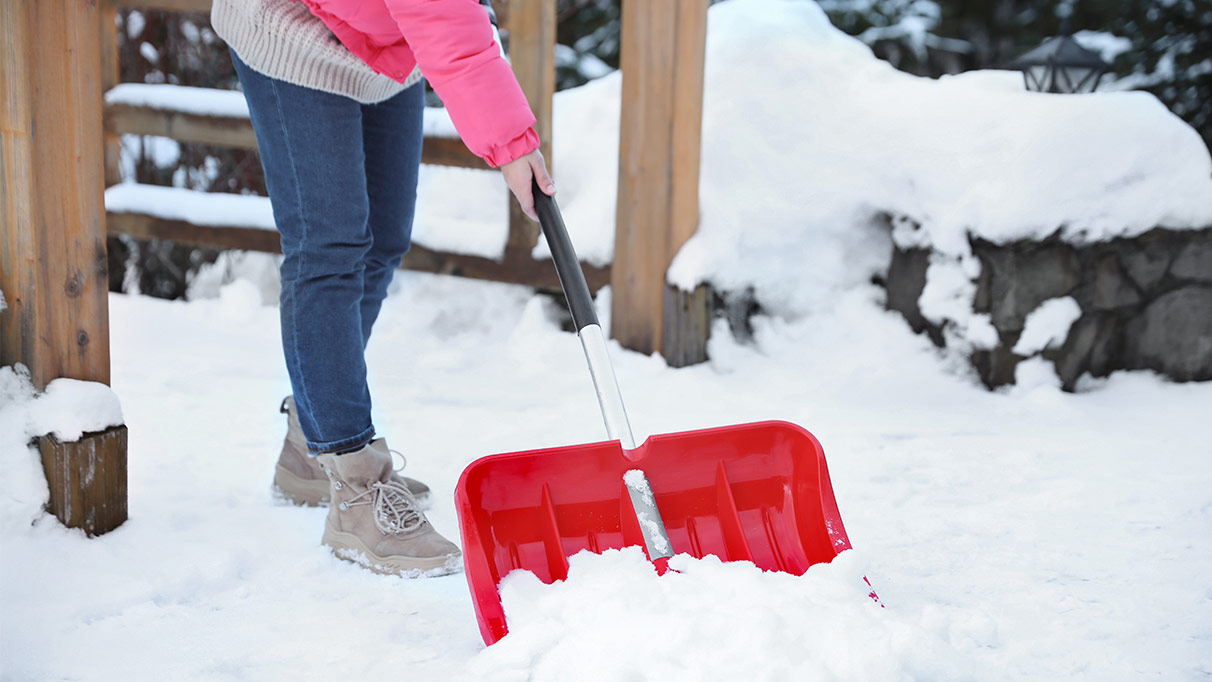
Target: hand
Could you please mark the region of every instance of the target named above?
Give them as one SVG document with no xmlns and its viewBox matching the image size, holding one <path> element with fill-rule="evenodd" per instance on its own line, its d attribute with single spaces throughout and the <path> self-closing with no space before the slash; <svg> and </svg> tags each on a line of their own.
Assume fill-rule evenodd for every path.
<svg viewBox="0 0 1212 682">
<path fill-rule="evenodd" d="M 506 183 L 516 198 L 525 214 L 533 220 L 538 220 L 534 207 L 534 198 L 532 194 L 532 178 L 537 179 L 539 187 L 549 196 L 555 196 L 555 185 L 547 170 L 544 158 L 538 149 L 499 167 Z"/>
</svg>

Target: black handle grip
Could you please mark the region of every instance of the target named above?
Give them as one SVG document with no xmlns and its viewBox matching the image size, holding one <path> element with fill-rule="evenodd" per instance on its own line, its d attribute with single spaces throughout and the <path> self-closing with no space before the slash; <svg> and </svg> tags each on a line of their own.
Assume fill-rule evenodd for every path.
<svg viewBox="0 0 1212 682">
<path fill-rule="evenodd" d="M 541 191 L 536 179 L 532 181 L 532 191 L 534 196 L 535 210 L 539 218 L 541 227 L 549 246 L 557 273 L 576 327 L 578 331 L 589 325 L 597 325 L 598 321 L 591 294 L 555 200 Z"/>
</svg>

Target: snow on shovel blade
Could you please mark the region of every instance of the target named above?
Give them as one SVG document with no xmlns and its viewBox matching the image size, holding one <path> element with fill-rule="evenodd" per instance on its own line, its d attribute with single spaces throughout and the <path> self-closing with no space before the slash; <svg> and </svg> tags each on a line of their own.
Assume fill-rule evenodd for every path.
<svg viewBox="0 0 1212 682">
<path fill-rule="evenodd" d="M 726 561 L 751 561 L 762 569 L 802 575 L 814 563 L 827 562 L 850 546 L 836 505 L 821 444 L 807 431 L 792 423 L 772 421 L 653 436 L 626 456 L 619 440 L 490 456 L 475 461 L 462 473 L 456 492 L 466 574 L 483 639 L 491 645 L 508 632 L 498 590 L 499 581 L 512 570 L 528 570 L 546 583 L 567 578 L 569 556 L 585 549 L 594 552 L 631 545 L 646 546 L 624 477 L 629 471 L 642 469 L 648 478 L 674 553 L 686 553 L 699 558 L 712 554 Z"/>
</svg>

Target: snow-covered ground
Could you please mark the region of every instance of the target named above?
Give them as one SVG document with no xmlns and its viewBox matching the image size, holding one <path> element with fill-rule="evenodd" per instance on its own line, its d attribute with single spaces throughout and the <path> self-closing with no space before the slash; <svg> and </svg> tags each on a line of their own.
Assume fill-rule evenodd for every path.
<svg viewBox="0 0 1212 682">
<path fill-rule="evenodd" d="M 863 286 L 844 294 L 831 310 L 794 322 L 758 317 L 755 342 L 740 345 L 721 327 L 711 341 L 712 363 L 673 371 L 658 358 L 615 350 L 616 368 L 639 435 L 779 417 L 802 424 L 823 441 L 844 520 L 856 549 L 834 568 L 791 580 L 702 567 L 665 586 L 624 555 L 582 560 L 566 592 L 517 582 L 506 586 L 514 633 L 485 652 L 462 576 L 414 581 L 378 576 L 333 558 L 319 544 L 323 510 L 286 507 L 269 491 L 272 468 L 285 426 L 276 404 L 288 390 L 277 334 L 277 311 L 249 280 L 223 286 L 219 298 L 184 303 L 111 295 L 113 384 L 130 430 L 130 521 L 93 541 L 36 512 L 38 462 L 33 452 L 6 441 L 0 567 L 0 678 L 10 680 L 536 679 L 642 679 L 641 670 L 669 679 L 742 679 L 1196 680 L 1212 673 L 1212 486 L 1207 420 L 1212 384 L 1169 384 L 1149 374 L 1118 374 L 1069 395 L 1048 384 L 990 394 L 877 303 L 879 292 Z M 597 440 L 604 435 L 578 342 L 553 321 L 553 303 L 523 288 L 400 272 L 369 349 L 378 428 L 409 457 L 409 471 L 440 490 L 432 517 L 442 531 L 457 534 L 451 491 L 463 466 L 482 454 Z M 878 609 L 853 583 L 869 575 L 888 608 Z M 0 407 L 0 423 L 25 403 L 10 396 Z M 619 596 L 624 587 L 654 600 Z"/>
<path fill-rule="evenodd" d="M 704 680 L 1205 680 L 1212 676 L 1212 469 L 1208 422 L 1212 384 L 1172 384 L 1146 373 L 1120 373 L 1063 394 L 1049 365 L 1038 357 L 1020 364 L 1018 387 L 993 394 L 984 390 L 958 354 L 943 355 L 888 311 L 868 277 L 886 266 L 893 239 L 931 244 L 952 259 L 933 272 L 923 306 L 951 319 L 969 314 L 974 261 L 963 252 L 969 229 L 1000 239 L 1037 236 L 1065 225 L 1065 238 L 1102 238 L 1155 226 L 1190 227 L 1212 220 L 1212 163 L 1197 137 L 1147 95 L 1132 92 L 1067 98 L 1023 93 L 995 73 L 932 82 L 899 74 L 830 26 L 811 1 L 733 0 L 711 9 L 705 100 L 701 231 L 680 255 L 671 277 L 683 285 L 707 278 L 726 289 L 752 286 L 765 307 L 751 342 L 739 343 L 721 323 L 712 334 L 709 364 L 673 371 L 660 359 L 614 349 L 615 364 L 637 436 L 772 418 L 800 423 L 821 439 L 854 551 L 797 578 L 705 561 L 677 560 L 680 573 L 656 579 L 633 551 L 575 557 L 567 584 L 547 587 L 516 574 L 502 586 L 512 633 L 485 651 L 462 576 L 410 581 L 374 575 L 334 558 L 319 545 L 324 510 L 293 508 L 274 498 L 269 483 L 286 422 L 276 407 L 289 390 L 278 338 L 272 259 L 237 255 L 195 278 L 189 303 L 111 295 L 112 384 L 130 432 L 130 521 L 92 541 L 40 513 L 46 487 L 28 433 L 86 428 L 87 419 L 59 420 L 73 400 L 93 401 L 111 422 L 118 409 L 107 396 L 68 384 L 39 399 L 11 368 L 0 375 L 0 680 Z M 560 328 L 551 300 L 518 287 L 399 272 L 368 350 L 377 427 L 438 493 L 431 519 L 451 537 L 458 535 L 451 492 L 464 465 L 484 454 L 600 440 L 604 434 L 578 342 Z M 617 74 L 556 98 L 555 165 L 565 218 L 583 257 L 610 261 L 617 169 Z M 492 254 L 503 243 L 505 191 L 491 172 L 426 169 L 415 231 L 420 244 Z M 1072 306 L 1062 298 L 1037 311 L 1023 350 L 1045 348 L 1071 323 Z M 890 234 L 871 218 L 883 210 L 911 218 Z M 866 599 L 863 576 L 869 577 L 887 608 Z M 138 190 L 117 200 L 165 202 Z"/>
</svg>

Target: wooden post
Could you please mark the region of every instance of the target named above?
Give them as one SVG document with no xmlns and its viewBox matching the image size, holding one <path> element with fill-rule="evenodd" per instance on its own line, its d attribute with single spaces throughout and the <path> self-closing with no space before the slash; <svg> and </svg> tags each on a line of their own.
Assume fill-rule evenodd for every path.
<svg viewBox="0 0 1212 682">
<path fill-rule="evenodd" d="M 101 54 L 101 89 L 104 94 L 120 82 L 120 67 L 118 37 L 116 23 L 117 7 L 112 0 L 102 0 L 99 7 L 99 39 Z M 105 187 L 121 183 L 120 156 L 120 137 L 116 132 L 107 129 L 104 134 L 104 165 Z"/>
<path fill-rule="evenodd" d="M 0 182 L 5 194 L 0 214 L 0 283 L 9 308 L 0 313 L 0 365 L 25 363 L 38 389 L 57 376 L 109 383 L 109 357 L 103 144 L 99 30 L 101 9 L 92 0 L 0 0 L 0 60 L 3 64 L 0 109 L 3 137 L 3 162 L 0 166 Z M 123 425 L 67 444 L 47 437 L 40 443 L 51 493 L 51 511 L 69 526 L 81 527 L 91 534 L 109 531 L 126 519 L 126 433 Z"/>
<path fill-rule="evenodd" d="M 552 103 L 555 90 L 556 0 L 509 0 L 505 27 L 509 33 L 509 52 L 512 68 L 537 120 L 536 129 L 542 142 L 541 151 L 551 170 Z M 514 199 L 509 197 L 509 235 L 506 247 L 506 259 L 529 257 L 539 235 L 539 226 L 524 215 Z"/>
<path fill-rule="evenodd" d="M 694 292 L 683 292 L 666 284 L 666 274 L 673 257 L 697 229 L 699 168 L 707 6 L 710 0 L 665 0 L 623 3 L 621 61 L 623 75 L 618 198 L 614 262 L 612 270 L 612 336 L 627 347 L 646 353 L 659 350 L 671 366 L 682 366 L 705 360 L 712 296 L 706 286 Z"/>
</svg>

